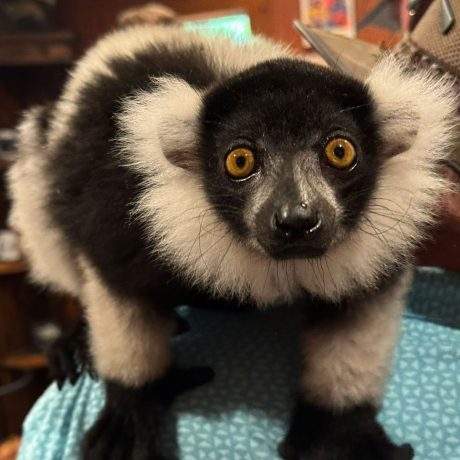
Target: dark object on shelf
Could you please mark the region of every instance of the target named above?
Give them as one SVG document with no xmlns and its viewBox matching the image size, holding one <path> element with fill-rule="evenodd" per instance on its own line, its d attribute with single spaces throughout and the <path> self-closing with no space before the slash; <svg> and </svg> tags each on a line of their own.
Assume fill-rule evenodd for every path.
<svg viewBox="0 0 460 460">
<path fill-rule="evenodd" d="M 1 128 L 0 131 L 0 155 L 4 156 L 5 155 L 12 156 L 14 157 L 17 151 L 17 132 L 15 129 L 11 129 Z"/>
<path fill-rule="evenodd" d="M 73 53 L 72 44 L 74 37 L 71 32 L 63 31 L 39 33 L 0 34 L 0 66 L 35 65 L 64 64 L 68 64 L 72 62 L 73 58 Z"/>
<path fill-rule="evenodd" d="M 24 31 L 33 32 L 44 31 L 52 29 L 54 25 L 54 20 L 55 0 L 7 0 L 0 2 L 0 30 L 3 32 L 17 32 Z"/>
<path fill-rule="evenodd" d="M 0 170 L 7 169 L 15 159 L 17 154 L 17 131 L 14 129 L 0 128 Z"/>
<path fill-rule="evenodd" d="M 130 8 L 122 11 L 117 17 L 116 21 L 118 26 L 128 26 L 138 24 L 171 24 L 177 22 L 177 17 L 175 11 L 165 5 L 158 3 L 147 3 L 147 4 Z"/>
</svg>

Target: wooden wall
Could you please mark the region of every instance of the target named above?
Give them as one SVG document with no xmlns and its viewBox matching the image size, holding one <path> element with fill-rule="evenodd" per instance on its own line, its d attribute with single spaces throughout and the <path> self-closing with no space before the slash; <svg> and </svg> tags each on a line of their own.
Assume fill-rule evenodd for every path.
<svg viewBox="0 0 460 460">
<path fill-rule="evenodd" d="M 254 31 L 259 32 L 294 45 L 300 46 L 300 41 L 292 26 L 292 21 L 298 17 L 299 5 L 298 0 L 221 0 L 217 1 L 207 0 L 163 0 L 162 3 L 172 8 L 180 14 L 188 14 L 213 10 L 239 8 L 244 8 L 250 15 Z M 89 46 L 99 35 L 112 27 L 119 12 L 132 6 L 143 4 L 145 0 L 62 0 L 58 3 L 57 20 L 60 27 L 72 29 L 77 35 L 77 48 L 79 52 Z"/>
</svg>

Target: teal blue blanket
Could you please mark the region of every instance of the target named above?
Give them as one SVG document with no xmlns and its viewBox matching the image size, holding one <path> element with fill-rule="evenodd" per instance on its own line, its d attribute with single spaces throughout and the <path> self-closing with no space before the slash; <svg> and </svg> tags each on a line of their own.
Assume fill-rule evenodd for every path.
<svg viewBox="0 0 460 460">
<path fill-rule="evenodd" d="M 205 310 L 182 307 L 180 312 L 191 323 L 191 332 L 174 340 L 178 361 L 191 365 L 209 365 L 215 369 L 216 377 L 213 382 L 181 397 L 173 407 L 163 441 L 165 451 L 179 456 L 181 460 L 273 460 L 277 459 L 276 447 L 285 432 L 290 410 L 290 398 L 298 365 L 295 335 L 298 325 L 297 316 L 291 311 L 276 311 L 265 313 Z M 411 295 L 391 379 L 388 385 L 381 420 L 393 439 L 398 442 L 409 442 L 415 447 L 417 460 L 460 460 L 460 275 L 424 269 L 418 271 Z M 101 384 L 84 375 L 74 387 L 67 384 L 61 392 L 53 384 L 37 402 L 25 421 L 23 440 L 18 460 L 73 460 L 78 458 L 78 446 L 85 430 L 92 424 L 103 404 L 104 396 Z"/>
</svg>

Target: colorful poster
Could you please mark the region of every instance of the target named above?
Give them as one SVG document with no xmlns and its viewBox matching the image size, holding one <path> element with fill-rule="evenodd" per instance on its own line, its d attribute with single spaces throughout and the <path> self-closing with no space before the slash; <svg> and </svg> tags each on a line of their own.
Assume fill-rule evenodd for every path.
<svg viewBox="0 0 460 460">
<path fill-rule="evenodd" d="M 333 32 L 352 37 L 356 35 L 354 0 L 300 0 L 300 18 L 303 23 L 316 27 L 325 28 Z"/>
</svg>

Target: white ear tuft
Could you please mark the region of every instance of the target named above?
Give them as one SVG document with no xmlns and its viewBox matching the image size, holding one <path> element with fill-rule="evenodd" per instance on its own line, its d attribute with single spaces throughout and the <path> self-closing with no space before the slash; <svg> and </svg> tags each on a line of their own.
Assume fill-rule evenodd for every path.
<svg viewBox="0 0 460 460">
<path fill-rule="evenodd" d="M 424 70 L 412 71 L 405 59 L 396 57 L 389 53 L 382 57 L 370 74 L 366 83 L 376 104 L 377 118 L 381 128 L 382 137 L 387 145 L 386 149 L 391 156 L 410 149 L 416 144 L 425 147 L 425 152 L 419 152 L 420 155 L 435 153 L 437 162 L 446 155 L 452 134 L 452 124 L 454 120 L 456 107 L 454 93 L 452 85 L 447 78 L 440 77 L 437 73 L 431 70 Z M 433 141 L 436 145 L 428 146 Z"/>
<path fill-rule="evenodd" d="M 197 152 L 199 119 L 202 106 L 202 97 L 200 92 L 181 79 L 173 77 L 163 77 L 152 80 L 152 90 L 138 92 L 135 96 L 125 101 L 123 111 L 118 120 L 120 129 L 122 134 L 119 139 L 125 153 L 125 157 L 129 164 L 139 169 L 143 174 L 165 161 L 188 170 L 196 170 L 198 163 Z"/>
<path fill-rule="evenodd" d="M 196 152 L 198 139 L 198 123 L 202 105 L 202 98 L 200 93 L 186 82 L 180 79 L 164 78 L 157 79 L 159 87 L 157 91 L 157 108 L 158 112 L 157 123 L 158 134 L 163 153 L 170 162 L 185 169 L 194 169 L 197 164 Z"/>
</svg>

